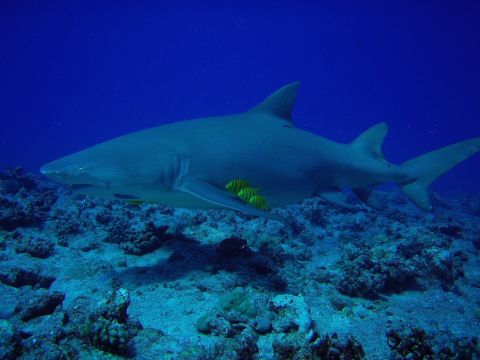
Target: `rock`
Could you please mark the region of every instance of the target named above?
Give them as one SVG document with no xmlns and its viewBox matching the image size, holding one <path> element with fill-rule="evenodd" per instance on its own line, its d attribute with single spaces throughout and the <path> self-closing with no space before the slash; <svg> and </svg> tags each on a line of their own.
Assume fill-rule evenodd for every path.
<svg viewBox="0 0 480 360">
<path fill-rule="evenodd" d="M 302 295 L 297 296 L 289 294 L 282 294 L 274 297 L 270 302 L 270 309 L 278 314 L 277 319 L 273 325 L 274 330 L 281 332 L 299 331 L 305 333 L 309 331 L 313 325 L 313 323 L 309 309 Z"/>
<path fill-rule="evenodd" d="M 243 288 L 237 288 L 229 293 L 228 293 L 221 297 L 219 302 L 222 309 L 227 312 L 232 312 L 232 311 L 250 318 L 256 316 L 257 312 L 255 304 L 251 301 L 249 295 Z"/>
<path fill-rule="evenodd" d="M 272 330 L 272 326 L 271 321 L 267 318 L 263 317 L 259 317 L 254 321 L 253 326 L 254 330 L 258 333 L 262 335 L 264 335 L 268 333 Z"/>
<path fill-rule="evenodd" d="M 17 253 L 27 253 L 32 256 L 38 258 L 47 258 L 53 254 L 55 247 L 54 242 L 45 236 L 43 235 L 33 236 L 31 235 L 27 237 L 21 237 L 15 249 Z"/>
<path fill-rule="evenodd" d="M 0 319 L 0 359 L 4 359 L 7 360 L 12 359 L 16 359 L 18 354 L 19 349 L 18 338 L 14 329 L 12 325 L 8 320 Z"/>
<path fill-rule="evenodd" d="M 55 279 L 54 277 L 47 275 L 43 274 L 39 268 L 32 267 L 28 268 L 22 268 L 17 266 L 9 265 L 0 266 L 0 281 L 6 285 L 12 286 L 17 288 L 25 286 L 32 286 L 35 288 L 44 288 L 48 289 Z"/>
<path fill-rule="evenodd" d="M 58 292 L 49 293 L 45 291 L 38 291 L 33 298 L 30 299 L 28 303 L 22 304 L 20 309 L 18 309 L 20 316 L 23 321 L 28 321 L 37 317 L 52 314 L 55 310 L 57 306 L 61 305 L 65 297 L 65 294 Z"/>
<path fill-rule="evenodd" d="M 236 237 L 230 237 L 221 241 L 217 246 L 216 250 L 216 254 L 223 259 L 229 259 L 237 257 L 246 257 L 251 256 L 252 253 L 248 246 L 246 240 Z"/>
<path fill-rule="evenodd" d="M 352 336 L 348 336 L 345 340 L 341 341 L 335 332 L 332 336 L 327 335 L 316 340 L 314 344 L 314 358 L 325 359 L 342 359 L 359 360 L 364 358 L 365 353 L 361 344 L 355 340 Z"/>
<path fill-rule="evenodd" d="M 91 324 L 89 328 L 89 336 L 94 345 L 100 349 L 102 349 L 114 354 L 127 354 L 129 347 L 129 342 L 132 338 L 132 334 L 126 324 L 119 323 L 116 319 L 107 319 L 103 317 L 100 317 Z"/>
<path fill-rule="evenodd" d="M 391 330 L 387 332 L 388 344 L 392 351 L 392 359 L 433 359 L 432 338 L 422 329 L 415 328 L 410 330 L 405 329 L 401 330 Z"/>
<path fill-rule="evenodd" d="M 206 314 L 202 316 L 196 321 L 196 327 L 199 332 L 207 335 L 211 333 L 212 329 L 212 324 L 213 318 L 211 314 Z"/>
</svg>

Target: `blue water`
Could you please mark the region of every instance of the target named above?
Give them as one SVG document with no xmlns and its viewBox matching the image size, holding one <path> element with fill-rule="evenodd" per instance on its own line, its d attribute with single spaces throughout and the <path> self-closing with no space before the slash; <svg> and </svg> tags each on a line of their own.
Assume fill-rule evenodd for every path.
<svg viewBox="0 0 480 360">
<path fill-rule="evenodd" d="M 325 2 L 318 4 L 308 1 L 266 1 L 259 5 L 251 2 L 241 5 L 205 1 L 119 2 L 47 2 L 2 0 L 0 4 L 0 167 L 21 165 L 36 172 L 42 163 L 131 131 L 189 118 L 239 112 L 253 106 L 278 87 L 295 80 L 302 82 L 294 115 L 297 126 L 338 141 L 348 142 L 375 122 L 387 121 L 391 131 L 384 146 L 386 157 L 393 162 L 399 162 L 433 149 L 480 134 L 480 5 L 478 1 L 439 2 L 429 1 L 374 5 Z M 476 155 L 440 179 L 432 188 L 442 192 L 477 191 L 480 178 L 480 156 Z"/>
<path fill-rule="evenodd" d="M 388 206 L 376 211 L 351 198 L 350 210 L 315 198 L 271 211 L 284 221 L 273 221 L 227 210 L 184 210 L 151 203 L 108 201 L 99 198 L 77 196 L 38 173 L 42 164 L 120 135 L 149 127 L 191 118 L 237 113 L 250 109 L 279 87 L 298 80 L 301 86 L 293 116 L 297 126 L 339 142 L 349 142 L 376 122 L 387 122 L 391 128 L 383 149 L 388 161 L 398 163 L 443 146 L 480 135 L 480 1 L 385 1 L 376 3 L 321 1 L 212 1 L 38 1 L 0 0 L 0 359 L 101 359 L 116 353 L 130 359 L 232 359 L 339 358 L 378 360 L 391 359 L 480 359 L 480 295 L 480 154 L 473 156 L 439 179 L 431 188 L 442 196 L 433 196 L 433 212 L 421 212 L 398 191 L 378 194 Z M 24 166 L 26 172 L 4 166 Z"/>
</svg>

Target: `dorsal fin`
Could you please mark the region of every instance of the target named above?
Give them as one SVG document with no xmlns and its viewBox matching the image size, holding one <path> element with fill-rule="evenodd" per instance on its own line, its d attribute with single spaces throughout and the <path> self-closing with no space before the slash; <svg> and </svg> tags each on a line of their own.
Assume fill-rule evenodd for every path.
<svg viewBox="0 0 480 360">
<path fill-rule="evenodd" d="M 385 159 L 381 149 L 384 140 L 388 131 L 388 127 L 386 123 L 380 123 L 373 126 L 361 134 L 353 141 L 351 145 L 356 148 L 360 151 L 367 154 L 376 159 L 385 161 Z"/>
<path fill-rule="evenodd" d="M 300 84 L 298 81 L 287 85 L 279 89 L 272 94 L 259 104 L 247 112 L 252 113 L 263 113 L 273 115 L 286 120 L 291 121 L 292 110 L 295 104 L 297 91 Z"/>
</svg>

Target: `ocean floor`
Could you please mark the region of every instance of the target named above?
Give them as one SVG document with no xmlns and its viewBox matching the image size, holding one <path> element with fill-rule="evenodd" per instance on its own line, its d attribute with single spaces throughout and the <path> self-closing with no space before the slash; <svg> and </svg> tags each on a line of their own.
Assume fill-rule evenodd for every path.
<svg viewBox="0 0 480 360">
<path fill-rule="evenodd" d="M 351 197 L 352 209 L 341 208 L 314 198 L 274 211 L 288 219 L 284 224 L 229 211 L 194 211 L 169 208 L 154 204 L 131 204 L 72 195 L 68 189 L 18 169 L 0 171 L 0 359 L 11 359 L 397 359 L 479 359 L 480 351 L 476 336 L 480 333 L 480 197 L 463 195 L 448 200 L 431 193 L 435 210 L 431 214 L 419 211 L 399 192 L 380 193 L 386 205 L 382 211 L 367 208 Z"/>
</svg>

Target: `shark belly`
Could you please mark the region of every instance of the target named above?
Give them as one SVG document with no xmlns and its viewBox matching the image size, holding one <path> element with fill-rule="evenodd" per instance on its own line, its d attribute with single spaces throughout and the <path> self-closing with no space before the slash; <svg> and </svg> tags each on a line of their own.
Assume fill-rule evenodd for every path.
<svg viewBox="0 0 480 360">
<path fill-rule="evenodd" d="M 311 195 L 316 189 L 315 162 L 311 157 L 311 153 L 306 153 L 299 149 L 286 152 L 278 151 L 272 152 L 272 144 L 258 142 L 255 147 L 243 146 L 236 148 L 230 146 L 227 151 L 218 147 L 213 146 L 214 151 L 203 150 L 193 157 L 188 176 L 207 182 L 218 189 L 224 191 L 227 183 L 234 179 L 245 179 L 266 198 L 271 207 L 277 207 L 301 200 Z"/>
</svg>

